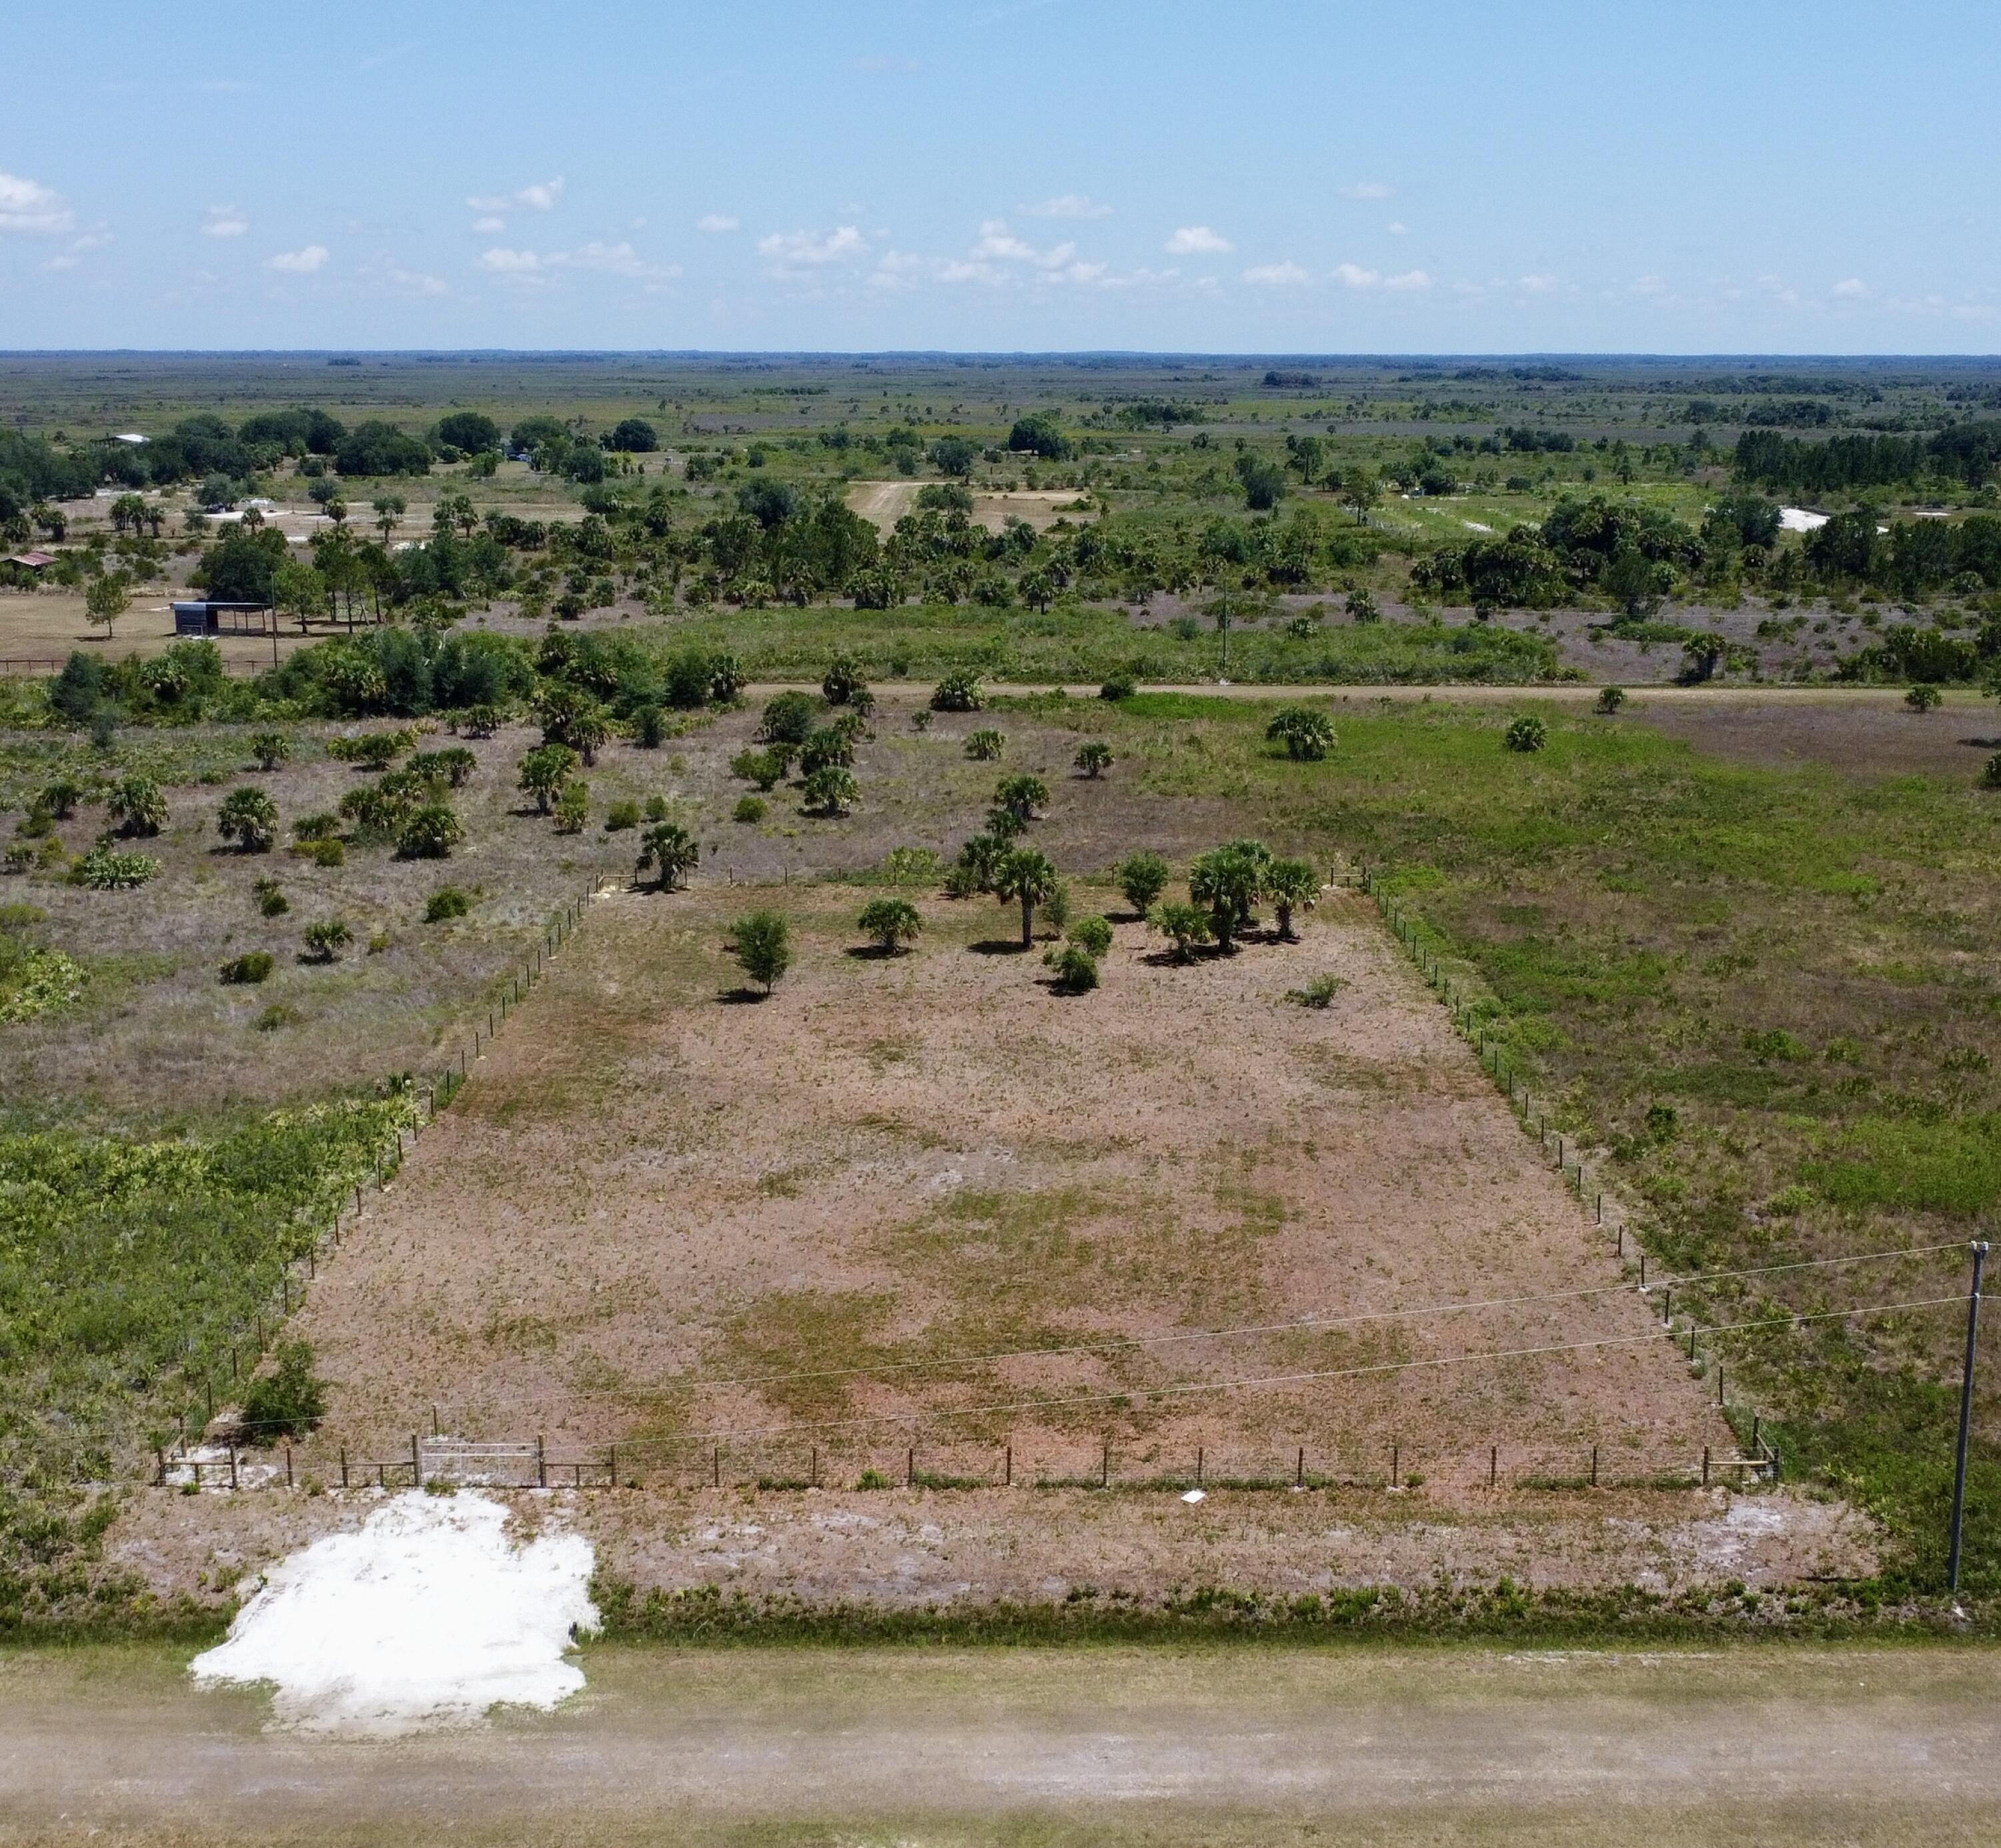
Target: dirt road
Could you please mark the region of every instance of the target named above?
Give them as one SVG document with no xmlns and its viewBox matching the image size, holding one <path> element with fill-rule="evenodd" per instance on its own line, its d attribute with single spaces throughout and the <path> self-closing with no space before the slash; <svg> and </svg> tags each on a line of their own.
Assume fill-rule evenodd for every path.
<svg viewBox="0 0 2001 1848">
<path fill-rule="evenodd" d="M 1993 1700 L 2001 1657 L 1977 1648 L 1877 1649 L 1784 1645 L 1707 1652 L 1242 1648 L 988 1651 L 596 1649 L 585 1655 L 588 1690 L 556 1717 L 506 1719 L 481 1731 L 371 1743 L 268 1733 L 259 1697 L 195 1694 L 166 1650 L 92 1648 L 0 1658 L 0 1839 L 208 1842 L 541 1841 L 1260 1842 L 1688 1843 L 1992 1841 L 2001 1827 L 2001 1724 Z"/>
</svg>

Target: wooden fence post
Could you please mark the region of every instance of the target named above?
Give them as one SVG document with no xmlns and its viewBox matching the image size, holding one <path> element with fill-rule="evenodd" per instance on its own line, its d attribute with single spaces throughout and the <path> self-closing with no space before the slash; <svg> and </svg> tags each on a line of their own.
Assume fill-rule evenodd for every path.
<svg viewBox="0 0 2001 1848">
<path fill-rule="evenodd" d="M 1591 1453 L 1590 1475 L 1590 1485 L 1595 1489 L 1599 1484 L 1599 1446 L 1594 1443 Z"/>
<path fill-rule="evenodd" d="M 1004 1467 L 1004 1486 L 1011 1487 L 1012 1473 L 1012 1447 L 1011 1443 L 1005 1449 Z"/>
<path fill-rule="evenodd" d="M 341 1486 L 344 1491 L 349 1487 L 349 1477 L 347 1456 L 345 1448 L 343 1445 L 339 1450 L 339 1467 Z"/>
<path fill-rule="evenodd" d="M 1497 1486 L 1498 1478 L 1498 1445 L 1490 1447 L 1490 1468 L 1489 1486 L 1491 1491 Z"/>
</svg>

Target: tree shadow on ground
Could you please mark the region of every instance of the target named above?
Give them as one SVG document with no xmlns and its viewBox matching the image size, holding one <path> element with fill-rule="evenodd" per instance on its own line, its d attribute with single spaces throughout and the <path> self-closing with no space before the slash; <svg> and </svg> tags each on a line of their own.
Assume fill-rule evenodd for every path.
<svg viewBox="0 0 2001 1848">
<path fill-rule="evenodd" d="M 1028 946 L 1024 946 L 1017 938 L 990 939 L 980 940 L 968 945 L 967 948 L 972 953 L 984 955 L 1019 955 L 1026 953 Z"/>
<path fill-rule="evenodd" d="M 719 1003 L 727 1005 L 743 1005 L 760 1004 L 771 997 L 765 991 L 742 985 L 719 991 L 717 997 Z"/>
</svg>

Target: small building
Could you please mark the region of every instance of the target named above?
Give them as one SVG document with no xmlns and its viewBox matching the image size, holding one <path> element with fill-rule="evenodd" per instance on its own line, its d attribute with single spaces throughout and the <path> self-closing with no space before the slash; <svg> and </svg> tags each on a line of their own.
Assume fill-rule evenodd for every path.
<svg viewBox="0 0 2001 1848">
<path fill-rule="evenodd" d="M 3 561 L 7 564 L 20 567 L 38 572 L 56 562 L 56 555 L 36 549 L 9 555 Z"/>
<path fill-rule="evenodd" d="M 200 600 L 176 600 L 172 604 L 176 634 L 183 636 L 214 636 L 221 635 L 275 635 L 277 628 L 277 614 L 270 604 L 251 602 Z"/>
</svg>

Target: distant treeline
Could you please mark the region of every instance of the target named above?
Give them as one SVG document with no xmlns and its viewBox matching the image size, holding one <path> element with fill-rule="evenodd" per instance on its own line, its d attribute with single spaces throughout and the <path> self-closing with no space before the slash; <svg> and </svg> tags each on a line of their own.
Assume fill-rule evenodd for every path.
<svg viewBox="0 0 2001 1848">
<path fill-rule="evenodd" d="M 1992 479 L 2001 461 L 2001 419 L 1958 423 L 1927 437 L 1860 435 L 1836 437 L 1822 441 L 1787 437 L 1767 430 L 1746 430 L 1738 438 L 1735 453 L 1735 472 L 1738 480 L 1773 490 L 1810 493 L 1860 490 L 1940 478 L 1977 487 Z"/>
</svg>

